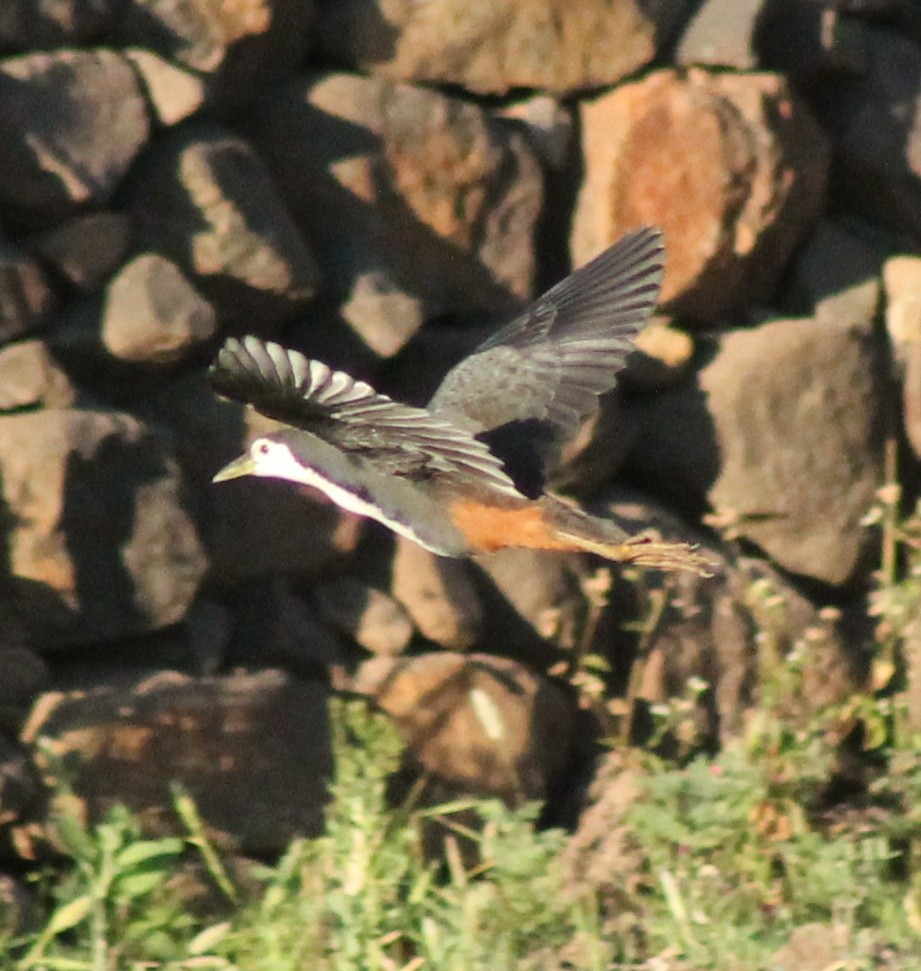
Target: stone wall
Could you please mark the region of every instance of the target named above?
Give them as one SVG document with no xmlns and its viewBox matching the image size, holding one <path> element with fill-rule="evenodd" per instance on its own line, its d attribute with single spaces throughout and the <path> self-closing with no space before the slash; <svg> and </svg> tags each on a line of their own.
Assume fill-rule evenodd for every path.
<svg viewBox="0 0 921 971">
<path fill-rule="evenodd" d="M 712 686 L 703 732 L 712 737 L 734 732 L 753 699 L 759 629 L 791 643 L 805 630 L 816 644 L 803 672 L 816 705 L 863 684 L 864 589 L 877 558 L 877 536 L 861 522 L 883 482 L 887 440 L 901 447 L 902 479 L 913 482 L 921 427 L 921 19 L 912 0 L 707 0 L 703 3 L 572 0 L 324 0 L 6 0 L 0 16 L 0 818 L 17 853 L 37 853 L 45 780 L 66 764 L 92 810 L 124 799 L 156 827 L 168 824 L 168 779 L 182 779 L 212 826 L 244 851 L 269 852 L 316 826 L 330 760 L 324 711 L 331 683 L 372 696 L 404 729 L 418 763 L 458 788 L 512 797 L 556 794 L 585 754 L 582 714 L 563 675 L 589 650 L 609 660 L 608 690 L 623 692 L 638 645 L 628 626 L 646 607 L 636 587 L 584 557 L 506 551 L 472 563 L 444 561 L 278 483 L 242 481 L 215 488 L 209 478 L 263 426 L 260 418 L 210 392 L 203 371 L 225 335 L 251 332 L 285 342 L 413 403 L 423 403 L 447 368 L 528 299 L 640 223 L 663 227 L 668 258 L 661 310 L 614 392 L 569 447 L 557 485 L 627 523 L 702 542 L 722 566 L 714 579 L 648 577 L 671 598 L 646 642 L 640 696 L 652 702 L 682 693 L 693 676 Z M 782 618 L 750 594 L 767 585 L 783 599 Z"/>
</svg>

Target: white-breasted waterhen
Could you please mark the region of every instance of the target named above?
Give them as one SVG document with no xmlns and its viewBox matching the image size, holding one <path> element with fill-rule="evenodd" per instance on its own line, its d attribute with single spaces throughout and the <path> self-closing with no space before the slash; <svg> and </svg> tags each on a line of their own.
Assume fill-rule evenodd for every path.
<svg viewBox="0 0 921 971">
<path fill-rule="evenodd" d="M 659 569 L 707 570 L 707 562 L 689 544 L 661 542 L 645 533 L 632 536 L 610 520 L 593 516 L 543 489 L 546 475 L 601 393 L 609 391 L 657 301 L 663 274 L 663 244 L 658 229 L 644 228 L 630 234 L 560 282 L 449 372 L 425 409 L 407 406 L 375 392 L 373 388 L 298 352 L 251 336 L 228 339 L 209 370 L 210 383 L 219 394 L 253 405 L 258 411 L 289 426 L 256 439 L 245 454 L 214 475 L 215 483 L 245 475 L 266 476 L 314 487 L 345 509 L 380 522 L 439 555 L 457 557 L 513 546 L 555 550 L 586 550 L 614 561 Z"/>
</svg>

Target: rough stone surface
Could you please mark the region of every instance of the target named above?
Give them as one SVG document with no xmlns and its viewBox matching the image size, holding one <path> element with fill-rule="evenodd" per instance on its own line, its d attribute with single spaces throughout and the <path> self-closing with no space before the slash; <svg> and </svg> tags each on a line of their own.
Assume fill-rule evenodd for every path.
<svg viewBox="0 0 921 971">
<path fill-rule="evenodd" d="M 906 438 L 917 456 L 921 456 L 921 257 L 901 255 L 886 261 L 883 271 L 886 328 L 899 373 L 902 378 L 902 419 Z"/>
<path fill-rule="evenodd" d="M 885 320 L 888 336 L 897 358 L 903 359 L 909 344 L 921 341 L 921 257 L 910 255 L 899 255 L 886 260 L 883 269 L 883 280 L 885 299 Z"/>
<path fill-rule="evenodd" d="M 0 932 L 11 939 L 30 933 L 40 922 L 41 907 L 37 893 L 30 883 L 20 875 L 0 871 Z"/>
<path fill-rule="evenodd" d="M 631 836 L 626 817 L 641 792 L 639 767 L 631 765 L 628 757 L 620 751 L 610 751 L 601 759 L 587 794 L 587 799 L 577 825 L 560 857 L 568 883 L 576 892 L 585 892 L 585 887 L 591 887 L 605 901 L 615 902 L 641 886 L 644 863 L 644 856 Z"/>
<path fill-rule="evenodd" d="M 215 3 L 210 0 L 124 0 L 113 33 L 120 43 L 150 50 L 203 76 L 214 96 L 225 102 L 246 103 L 260 86 L 273 83 L 293 73 L 300 65 L 311 43 L 316 11 L 316 0 L 235 0 L 231 3 Z"/>
<path fill-rule="evenodd" d="M 500 796 L 509 800 L 545 798 L 551 785 L 566 767 L 573 748 L 576 713 L 574 702 L 559 687 L 511 660 L 483 654 L 468 655 L 444 652 L 403 659 L 376 658 L 361 664 L 351 689 L 368 697 L 394 720 L 406 741 L 411 759 L 426 771 L 466 793 Z"/>
<path fill-rule="evenodd" d="M 105 204 L 149 137 L 149 120 L 136 74 L 125 58 L 109 49 L 37 53 L 0 62 L 0 211 L 27 224 L 56 222 L 79 206 Z"/>
<path fill-rule="evenodd" d="M 506 312 L 531 293 L 534 273 L 534 233 L 543 198 L 541 171 L 525 139 L 472 104 L 426 89 L 344 74 L 314 74 L 298 80 L 266 98 L 253 118 L 254 138 L 270 165 L 284 197 L 307 237 L 314 243 L 344 318 L 375 352 L 388 357 L 400 349 L 427 318 L 453 313 Z"/>
<path fill-rule="evenodd" d="M 697 374 L 697 380 L 642 400 L 638 409 L 643 425 L 630 465 L 644 482 L 671 495 L 680 504 L 704 503 L 735 518 L 741 535 L 759 545 L 780 567 L 832 585 L 845 585 L 865 574 L 871 534 L 860 525 L 881 482 L 886 370 L 881 349 L 871 330 L 803 319 L 772 321 L 756 328 L 727 333 L 710 362 Z"/>
<path fill-rule="evenodd" d="M 398 80 L 455 84 L 481 93 L 504 93 L 513 88 L 535 88 L 563 93 L 613 84 L 649 62 L 680 23 L 690 3 L 629 0 L 586 0 L 576 5 L 563 0 L 540 0 L 524 4 L 511 0 L 469 0 L 461 9 L 449 0 L 435 0 L 422 4 L 407 0 L 337 0 L 322 7 L 321 34 L 325 49 L 354 66 Z"/>
<path fill-rule="evenodd" d="M 768 0 L 758 26 L 758 47 L 762 66 L 787 73 L 798 85 L 806 86 L 832 78 L 865 73 L 867 66 L 867 36 L 871 29 L 860 9 L 846 3 L 816 3 L 811 0 Z"/>
<path fill-rule="evenodd" d="M 659 390 L 677 383 L 689 370 L 695 352 L 695 343 L 692 335 L 675 326 L 669 318 L 659 316 L 654 318 L 639 335 L 635 343 L 635 353 L 631 354 L 622 373 L 618 378 L 618 382 L 630 388 L 647 391 Z"/>
<path fill-rule="evenodd" d="M 624 405 L 618 391 L 601 396 L 596 412 L 588 417 L 578 432 L 563 448 L 558 467 L 552 471 L 550 481 L 553 488 L 566 493 L 589 494 L 611 482 L 620 470 L 635 443 L 640 427 L 635 417 Z"/>
<path fill-rule="evenodd" d="M 828 611 L 819 607 L 783 573 L 760 558 L 730 553 L 725 546 L 687 526 L 663 506 L 634 491 L 617 487 L 599 498 L 595 511 L 609 515 L 631 533 L 651 527 L 667 540 L 697 543 L 711 564 L 712 578 L 679 572 L 659 577 L 653 588 L 664 594 L 664 605 L 640 657 L 625 637 L 631 619 L 642 625 L 654 608 L 651 602 L 636 601 L 629 587 L 615 586 L 607 608 L 619 622 L 618 635 L 604 647 L 614 683 L 625 684 L 634 676 L 638 698 L 651 705 L 689 696 L 691 678 L 707 683 L 709 691 L 688 718 L 697 743 L 729 740 L 743 730 L 750 711 L 756 704 L 760 673 L 799 649 L 801 656 L 801 681 L 788 697 L 775 702 L 792 724 L 807 724 L 816 713 L 868 687 L 870 655 L 861 645 L 867 630 L 855 631 L 852 604 Z"/>
<path fill-rule="evenodd" d="M 394 655 L 402 653 L 407 646 L 414 632 L 413 623 L 403 607 L 395 600 L 381 590 L 353 578 L 343 578 L 314 587 L 313 597 L 325 619 L 373 655 Z"/>
<path fill-rule="evenodd" d="M 223 844 L 253 854 L 280 854 L 295 835 L 315 835 L 321 826 L 331 761 L 327 710 L 328 688 L 319 682 L 303 682 L 277 670 L 194 678 L 174 672 L 134 675 L 81 691 L 50 693 L 39 698 L 22 733 L 28 746 L 44 738 L 58 758 L 74 768 L 73 788 L 96 820 L 114 803 L 123 803 L 139 814 L 142 823 L 153 833 L 177 830 L 169 784 L 178 782 L 190 793 L 210 833 Z"/>
<path fill-rule="evenodd" d="M 524 549 L 508 549 L 476 557 L 477 585 L 485 606 L 482 643 L 492 649 L 524 658 L 548 660 L 548 645 L 557 650 L 570 651 L 580 645 L 587 614 L 587 604 L 581 585 L 590 573 L 584 558 L 579 555 Z"/>
<path fill-rule="evenodd" d="M 48 322 L 56 309 L 57 301 L 41 268 L 27 253 L 14 244 L 0 242 L 0 344 L 13 340 L 39 328 Z"/>
<path fill-rule="evenodd" d="M 442 647 L 453 650 L 467 650 L 479 641 L 483 627 L 483 606 L 471 577 L 469 565 L 463 561 L 439 557 L 407 539 L 398 537 L 392 565 L 391 592 L 407 611 L 421 634 Z"/>
<path fill-rule="evenodd" d="M 45 344 L 37 340 L 26 340 L 0 348 L 0 413 L 41 406 L 53 408 L 68 408 L 76 402 L 76 392 L 69 378 L 54 360 Z"/>
<path fill-rule="evenodd" d="M 573 223 L 572 246 L 575 263 L 582 264 L 640 223 L 662 226 L 668 254 L 662 299 L 667 309 L 696 320 L 715 322 L 737 307 L 769 298 L 790 253 L 817 219 L 823 203 L 829 155 L 827 140 L 807 109 L 791 92 L 783 76 L 767 74 L 713 74 L 693 69 L 686 78 L 666 69 L 619 88 L 582 107 L 585 174 Z"/>
<path fill-rule="evenodd" d="M 765 0 L 706 0 L 699 7 L 685 29 L 675 51 L 675 62 L 682 65 L 700 65 L 735 68 L 741 70 L 753 70 L 759 66 L 756 45 L 757 28 L 765 6 Z"/>
<path fill-rule="evenodd" d="M 25 646 L 8 643 L 4 633 L 4 642 L 0 644 L 0 712 L 5 712 L 12 708 L 23 709 L 31 704 L 35 697 L 47 684 L 49 676 L 48 664 L 37 654 Z"/>
<path fill-rule="evenodd" d="M 130 217 L 124 213 L 113 211 L 100 211 L 77 216 L 29 240 L 30 247 L 46 261 L 69 283 L 81 292 L 92 292 L 111 275 L 127 255 L 133 231 Z"/>
<path fill-rule="evenodd" d="M 317 267 L 306 244 L 288 214 L 262 162 L 245 140 L 211 124 L 193 124 L 163 136 L 146 156 L 131 191 L 132 208 L 139 225 L 156 248 L 175 260 L 190 276 L 203 295 L 212 302 L 221 320 L 268 328 L 290 319 L 313 295 L 319 283 Z"/>
<path fill-rule="evenodd" d="M 851 209 L 861 211 L 901 232 L 909 232 L 916 240 L 921 238 L 921 194 L 918 190 L 921 168 L 921 114 L 918 110 L 919 86 L 921 82 L 921 45 L 893 33 L 873 30 L 867 39 L 868 65 L 865 73 L 834 85 L 819 102 L 822 117 L 832 134 L 835 148 L 835 193 Z"/>
<path fill-rule="evenodd" d="M 813 314 L 818 321 L 841 324 L 868 325 L 875 319 L 879 307 L 881 291 L 880 276 L 885 253 L 839 222 L 823 221 L 798 257 L 793 268 L 791 289 L 803 305 L 796 309 Z"/>
<path fill-rule="evenodd" d="M 146 252 L 138 255 L 122 266 L 101 295 L 77 303 L 49 340 L 56 354 L 60 355 L 75 373 L 116 382 L 119 377 L 130 388 L 131 378 L 123 365 L 142 365 L 145 369 L 177 365 L 214 336 L 217 326 L 215 310 L 195 289 L 175 263 L 157 253 Z"/>
<path fill-rule="evenodd" d="M 76 45 L 100 38 L 116 12 L 121 0 L 4 0 L 0 14 L 0 49 L 16 52 Z"/>
<path fill-rule="evenodd" d="M 520 127 L 545 168 L 551 171 L 561 170 L 570 159 L 575 140 L 575 119 L 573 111 L 557 99 L 546 95 L 536 95 L 502 107 L 496 115 Z"/>
<path fill-rule="evenodd" d="M 7 512 L 5 543 L 8 576 L 0 595 L 19 617 L 32 645 L 44 652 L 141 633 L 180 621 L 193 597 L 207 565 L 192 522 L 184 509 L 177 467 L 157 436 L 131 416 L 115 412 L 69 409 L 0 416 L 0 479 Z"/>
<path fill-rule="evenodd" d="M 15 745 L 0 733 L 0 827 L 5 828 L 19 821 L 24 811 L 36 797 L 38 790 L 37 780 L 27 755 L 19 746 Z"/>
<path fill-rule="evenodd" d="M 172 63 L 149 50 L 142 48 L 129 48 L 124 52 L 139 74 L 143 88 L 157 121 L 165 128 L 174 125 L 198 112 L 205 104 L 207 95 L 206 86 L 201 77 Z"/>
<path fill-rule="evenodd" d="M 902 392 L 902 415 L 906 436 L 916 456 L 921 456 L 921 341 L 915 340 L 906 345 L 903 350 L 904 370 Z"/>
<path fill-rule="evenodd" d="M 199 295 L 175 264 L 155 253 L 143 253 L 125 264 L 108 286 L 104 300 L 100 337 L 105 350 L 117 359 L 128 362 L 171 363 L 181 359 L 214 335 L 216 328 L 215 314 L 210 304 Z"/>
</svg>

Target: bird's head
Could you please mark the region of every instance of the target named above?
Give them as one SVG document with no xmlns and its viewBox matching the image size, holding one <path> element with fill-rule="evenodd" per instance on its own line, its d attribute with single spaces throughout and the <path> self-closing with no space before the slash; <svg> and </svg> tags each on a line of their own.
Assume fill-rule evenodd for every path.
<svg viewBox="0 0 921 971">
<path fill-rule="evenodd" d="M 302 482 L 313 471 L 296 457 L 289 444 L 280 437 L 268 435 L 254 439 L 247 452 L 224 467 L 213 478 L 212 482 L 220 482 L 244 476 L 272 477 L 294 482 Z"/>
</svg>

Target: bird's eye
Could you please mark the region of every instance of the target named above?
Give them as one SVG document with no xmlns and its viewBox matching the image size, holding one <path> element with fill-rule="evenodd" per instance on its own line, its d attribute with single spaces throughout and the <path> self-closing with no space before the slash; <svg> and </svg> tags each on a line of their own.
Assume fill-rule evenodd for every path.
<svg viewBox="0 0 921 971">
<path fill-rule="evenodd" d="M 262 456 L 267 456 L 270 451 L 270 447 L 268 443 L 264 441 L 257 443 L 256 449 L 257 453 Z"/>
</svg>

